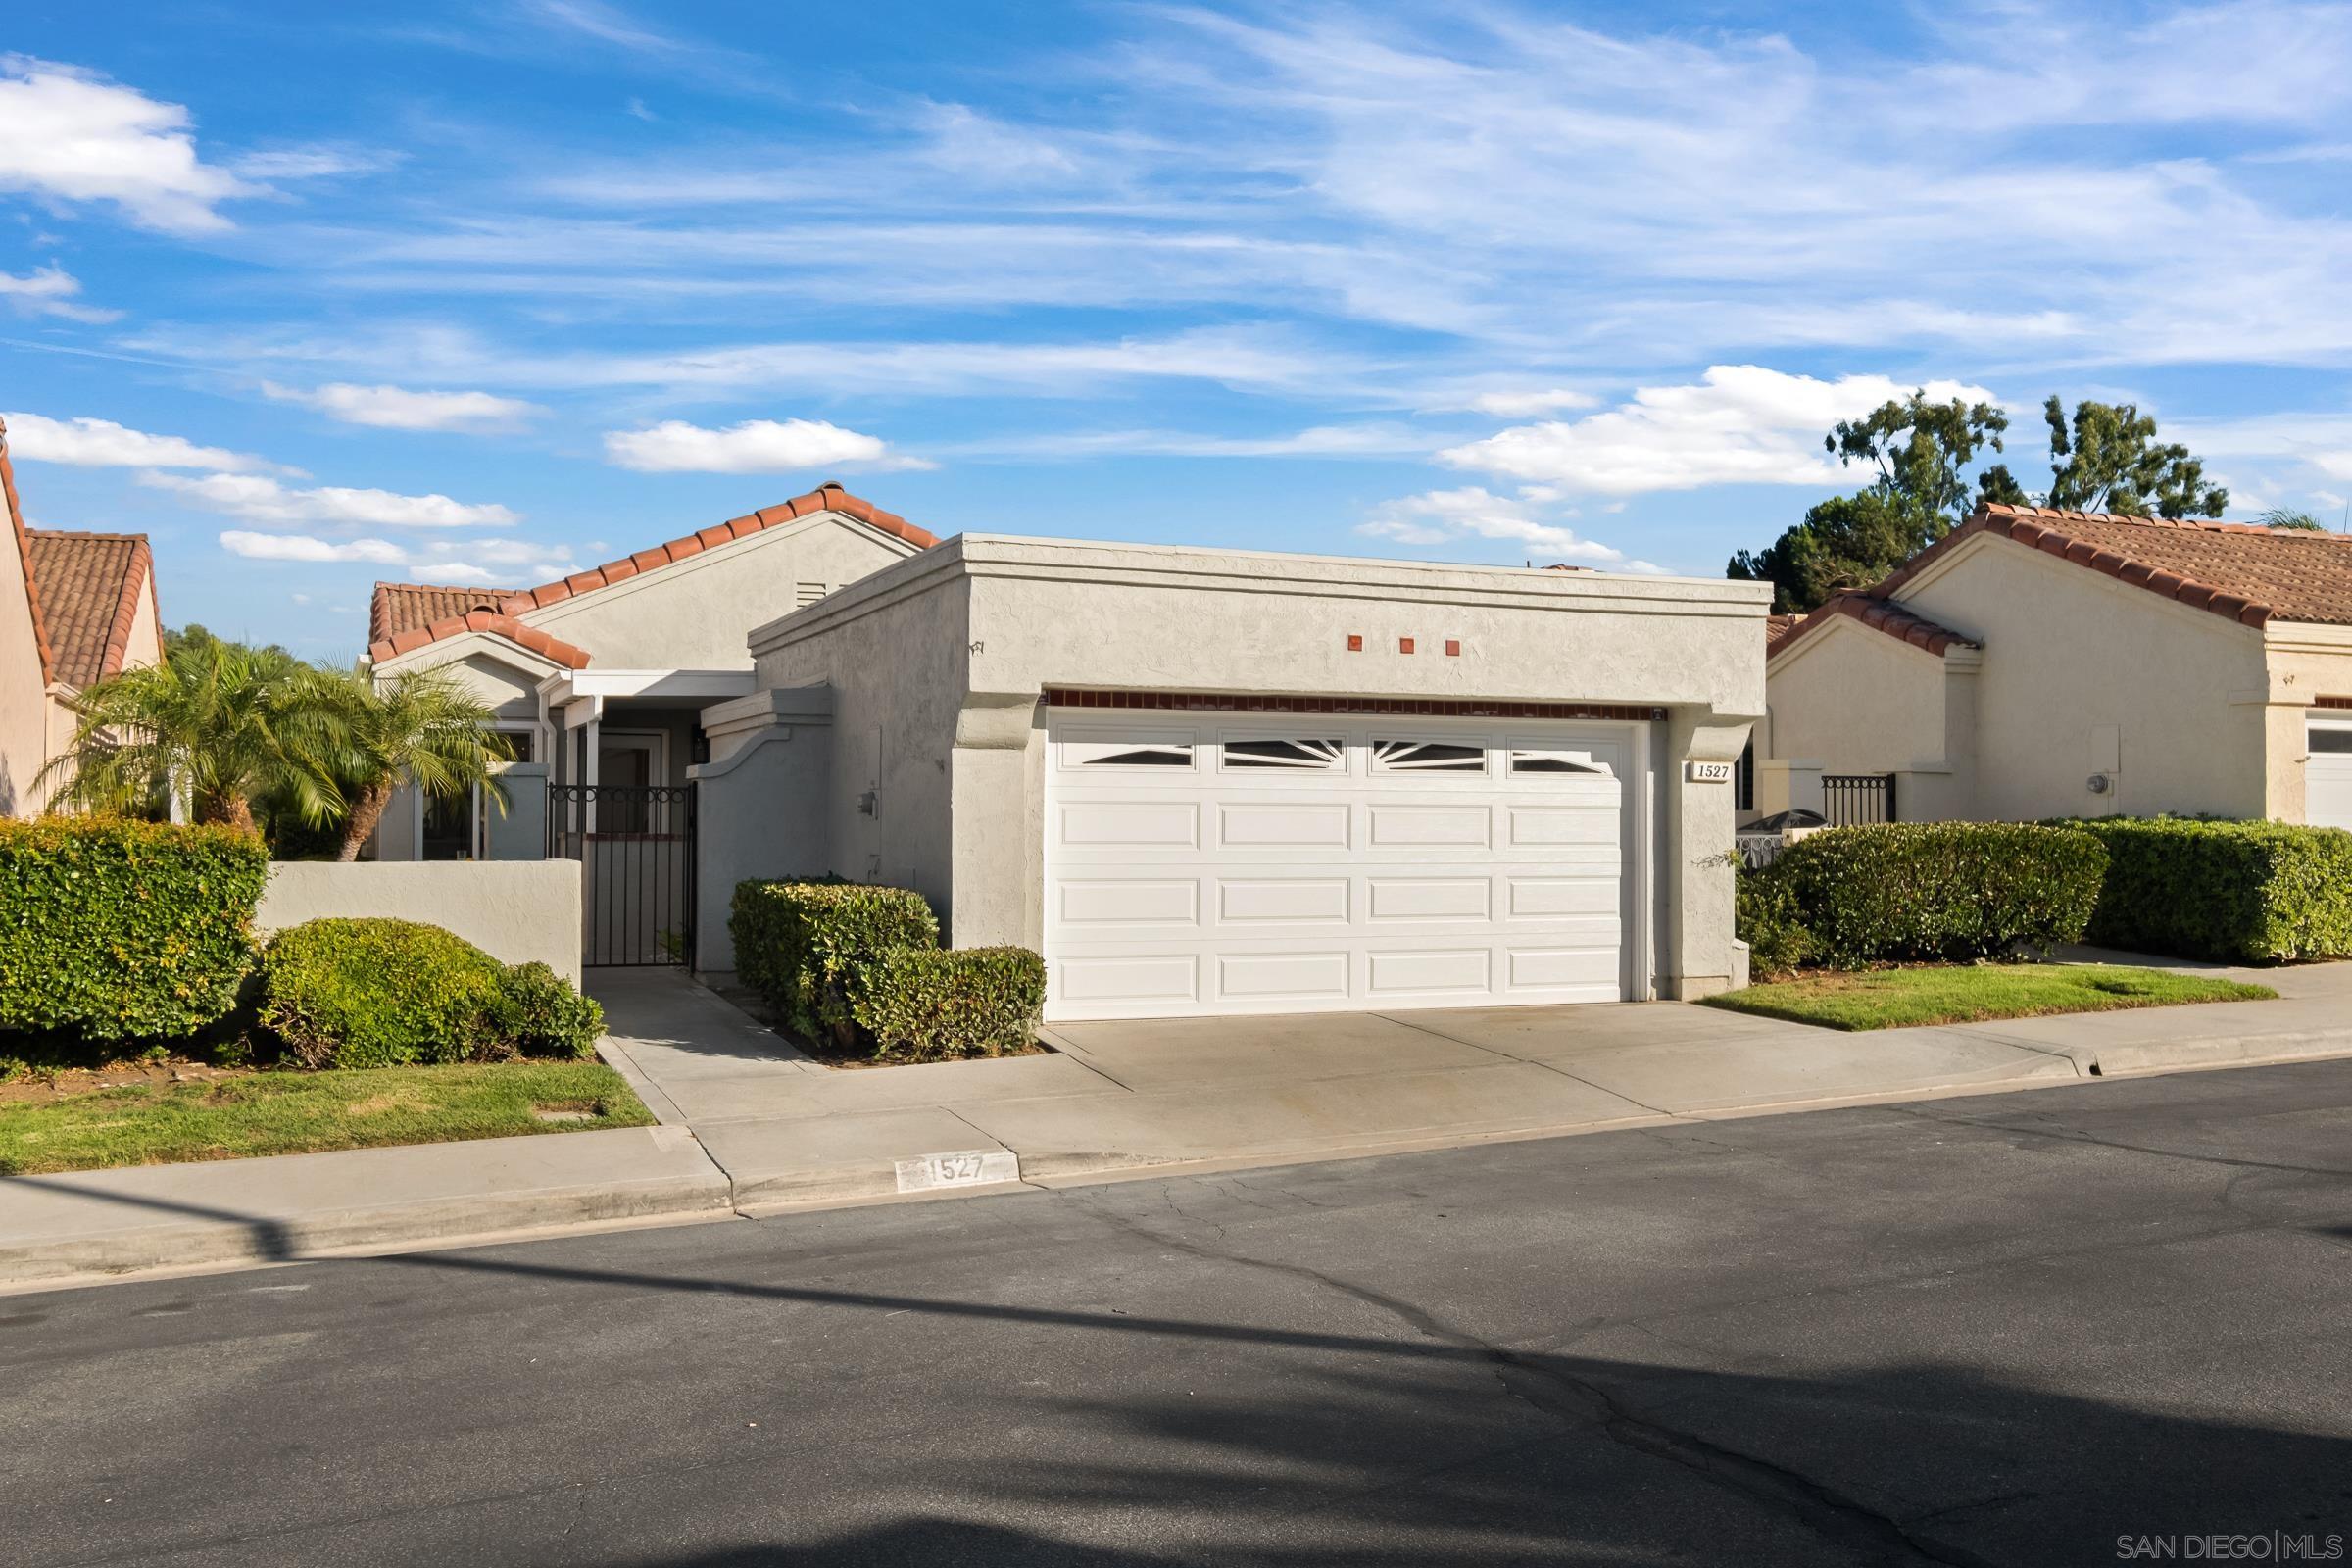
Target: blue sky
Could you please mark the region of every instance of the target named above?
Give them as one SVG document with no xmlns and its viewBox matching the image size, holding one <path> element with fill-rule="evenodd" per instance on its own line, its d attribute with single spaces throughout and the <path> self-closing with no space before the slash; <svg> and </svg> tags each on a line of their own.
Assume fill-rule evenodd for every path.
<svg viewBox="0 0 2352 1568">
<path fill-rule="evenodd" d="M 836 479 L 925 526 L 1518 564 L 1527 559 L 1710 575 L 1858 477 L 1822 457 L 1826 425 L 1914 385 L 1983 389 L 2018 416 L 2008 456 L 2029 488 L 2046 471 L 2037 404 L 2049 393 L 2139 401 L 2231 487 L 2233 516 L 2282 503 L 2340 517 L 2352 491 L 2352 10 L 2266 3 L 2161 8 L 2001 6 L 803 6 L 524 0 L 371 6 L 15 2 L 0 66 L 0 388 L 27 511 L 38 525 L 146 530 L 156 540 L 167 615 L 340 659 L 358 653 L 376 577 L 527 585 Z"/>
</svg>

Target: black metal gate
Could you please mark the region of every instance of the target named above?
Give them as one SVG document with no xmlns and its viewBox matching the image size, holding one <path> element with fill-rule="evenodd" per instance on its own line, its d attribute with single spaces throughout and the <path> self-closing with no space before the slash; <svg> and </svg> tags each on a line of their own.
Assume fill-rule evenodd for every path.
<svg viewBox="0 0 2352 1568">
<path fill-rule="evenodd" d="M 696 784 L 677 786 L 554 785 L 549 788 L 548 858 L 577 860 L 582 867 L 584 967 L 691 965 L 696 932 Z"/>
<path fill-rule="evenodd" d="M 1825 817 L 1830 825 L 1838 826 L 1891 823 L 1899 820 L 1896 810 L 1895 778 L 1893 774 L 1870 775 L 1824 775 Z"/>
</svg>

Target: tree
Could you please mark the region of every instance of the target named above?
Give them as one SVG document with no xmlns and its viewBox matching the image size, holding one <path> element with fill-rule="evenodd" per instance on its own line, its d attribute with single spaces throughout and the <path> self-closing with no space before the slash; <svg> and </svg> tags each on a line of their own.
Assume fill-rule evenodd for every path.
<svg viewBox="0 0 2352 1568">
<path fill-rule="evenodd" d="M 1776 612 L 1805 612 L 1840 592 L 1869 586 L 1949 531 L 1963 516 L 1973 495 L 1968 469 L 1984 450 L 2001 451 L 2007 416 L 1991 403 L 1931 402 L 1922 389 L 1901 400 L 1891 400 L 1859 420 L 1840 421 L 1825 439 L 1825 448 L 1844 465 L 1875 465 L 1877 478 L 1856 495 L 1823 501 L 1762 552 L 1741 551 L 1731 558 L 1729 577 L 1773 582 Z M 1995 464 L 1974 479 L 1975 501 L 2024 499 L 2006 468 Z"/>
<path fill-rule="evenodd" d="M 2056 509 L 2181 518 L 2196 516 L 2219 517 L 2228 505 L 2228 490 L 2203 482 L 2202 464 L 2179 443 L 2156 443 L 2156 419 L 2140 414 L 2134 404 L 2108 405 L 2086 400 L 2078 404 L 2070 422 L 2060 397 L 2051 395 L 2044 406 L 2050 433 L 2053 482 L 2045 504 Z"/>
<path fill-rule="evenodd" d="M 59 780 L 58 803 L 101 810 L 144 810 L 155 801 L 181 801 L 195 819 L 255 833 L 254 801 L 281 792 L 306 820 L 326 821 L 341 811 L 340 794 L 318 761 L 327 716 L 313 688 L 314 670 L 277 649 L 255 649 L 207 637 L 179 639 L 159 664 L 130 669 L 87 688 L 72 701 L 78 721 L 68 752 L 43 770 L 42 778 Z"/>
<path fill-rule="evenodd" d="M 320 692 L 330 715 L 329 768 L 347 797 L 337 859 L 351 862 L 377 826 L 398 785 L 409 780 L 429 798 L 449 798 L 485 784 L 504 805 L 505 795 L 493 769 L 512 756 L 505 738 L 489 727 L 493 713 L 484 702 L 444 669 L 407 672 L 378 686 L 365 671 L 320 677 Z"/>
<path fill-rule="evenodd" d="M 2263 526 L 2276 530 L 2308 531 L 2326 531 L 2326 525 L 2308 511 L 2278 507 L 2270 509 L 2259 514 L 2255 520 Z"/>
</svg>

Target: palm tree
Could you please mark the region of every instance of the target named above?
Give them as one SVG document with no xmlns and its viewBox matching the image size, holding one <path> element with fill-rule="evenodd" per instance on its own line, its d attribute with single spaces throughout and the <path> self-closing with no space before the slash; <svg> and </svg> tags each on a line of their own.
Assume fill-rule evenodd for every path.
<svg viewBox="0 0 2352 1568">
<path fill-rule="evenodd" d="M 2273 530 L 2325 531 L 2326 526 L 2309 511 L 2277 506 L 2257 515 L 2256 522 Z"/>
<path fill-rule="evenodd" d="M 431 798 L 451 798 L 483 785 L 504 805 L 506 796 L 494 768 L 512 758 L 506 738 L 489 727 L 493 714 L 489 706 L 446 670 L 434 669 L 401 674 L 379 685 L 363 671 L 319 677 L 319 695 L 331 715 L 328 765 L 347 798 L 337 859 L 351 862 L 377 826 L 397 787 L 406 779 Z"/>
<path fill-rule="evenodd" d="M 58 783 L 57 804 L 88 809 L 141 812 L 160 801 L 177 801 L 195 820 L 257 834 L 252 803 L 272 791 L 286 798 L 306 820 L 323 822 L 341 814 L 341 794 L 318 760 L 329 729 L 315 688 L 317 671 L 278 649 L 259 649 L 208 639 L 174 645 L 160 664 L 130 669 L 87 688 L 71 701 L 78 721 L 68 752 L 44 768 L 41 779 Z"/>
</svg>

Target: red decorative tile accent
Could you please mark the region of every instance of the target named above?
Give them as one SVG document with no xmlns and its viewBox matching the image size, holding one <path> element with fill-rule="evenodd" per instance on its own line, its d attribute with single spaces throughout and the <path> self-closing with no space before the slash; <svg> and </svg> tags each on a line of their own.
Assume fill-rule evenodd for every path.
<svg viewBox="0 0 2352 1568">
<path fill-rule="evenodd" d="M 1447 639 L 1445 644 L 1445 652 L 1447 657 L 1461 657 L 1461 642 L 1457 639 Z"/>
<path fill-rule="evenodd" d="M 1360 634 L 1349 634 L 1347 638 L 1347 649 L 1350 652 L 1362 652 L 1364 647 L 1364 637 Z"/>
<path fill-rule="evenodd" d="M 1599 719 L 1638 722 L 1663 721 L 1667 710 L 1652 706 L 1420 698 L 1377 698 L 1253 694 L 1219 694 L 1048 688 L 1041 695 L 1048 706 L 1169 711 L 1200 711 L 1250 713 L 1499 718 L 1504 719 Z"/>
<path fill-rule="evenodd" d="M 1412 655 L 1415 651 L 1415 639 L 1411 637 L 1400 637 L 1398 641 L 1398 650 L 1401 655 Z"/>
</svg>

